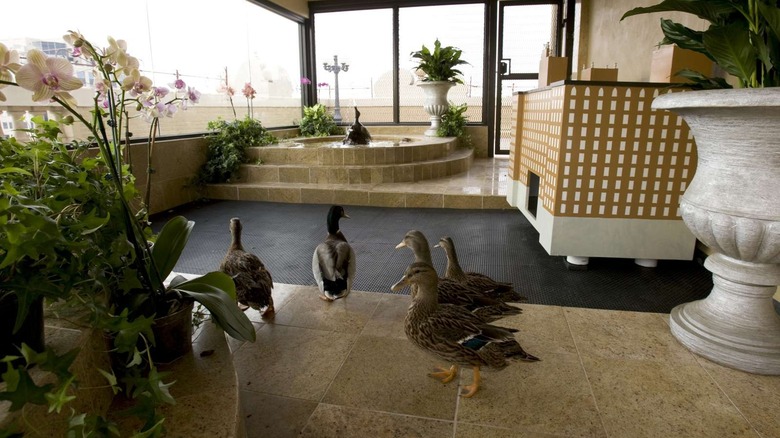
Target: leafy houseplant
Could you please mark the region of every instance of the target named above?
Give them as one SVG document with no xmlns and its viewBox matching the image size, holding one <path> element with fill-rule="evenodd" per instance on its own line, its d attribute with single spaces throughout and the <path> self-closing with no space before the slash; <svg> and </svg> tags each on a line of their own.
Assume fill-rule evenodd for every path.
<svg viewBox="0 0 780 438">
<path fill-rule="evenodd" d="M 167 92 L 140 73 L 138 60 L 127 53 L 125 41 L 109 38 L 107 48 L 99 49 L 78 33 L 70 31 L 64 39 L 74 46 L 73 56 L 83 58 L 94 66 L 97 80 L 90 117 L 76 110 L 77 101 L 68 92 L 83 86 L 67 59 L 50 57 L 35 49 L 28 51 L 26 65 L 18 64 L 19 55 L 0 44 L 0 87 L 19 86 L 33 92 L 33 101 L 54 101 L 70 114 L 62 123 L 81 122 L 91 135 L 87 141 L 98 149 L 94 158 L 65 153 L 68 149 L 57 140 L 58 129 L 54 122 L 41 123 L 42 129 L 31 143 L 23 147 L 13 139 L 2 142 L 3 147 L 25 153 L 15 165 L 0 172 L 8 178 L 2 186 L 0 233 L 0 262 L 3 288 L 11 288 L 22 304 L 44 293 L 39 286 L 87 311 L 89 325 L 112 333 L 112 349 L 120 355 L 121 367 L 104 373 L 110 385 L 138 400 L 135 412 L 145 420 L 143 432 L 149 435 L 159 432 L 163 425 L 155 406 L 173 401 L 152 357 L 154 319 L 168 315 L 193 299 L 205 305 L 214 320 L 232 337 L 254 341 L 254 327 L 236 305 L 234 281 L 224 273 L 214 272 L 186 281 L 181 276 L 165 283 L 186 244 L 194 223 L 178 216 L 167 223 L 156 237 L 151 233 L 144 209 L 135 210 L 136 193 L 123 150 L 123 117 L 132 106 L 153 119 L 174 110 L 171 106 L 197 102 L 199 93 L 178 79 L 172 86 L 184 94 L 174 102 L 163 102 L 158 99 Z M 30 388 L 31 381 L 20 378 L 26 371 L 6 360 L 8 370 L 2 375 L 8 386 L 0 398 L 19 400 L 29 394 L 31 402 L 50 404 L 51 409 L 61 409 L 72 397 L 63 392 L 50 398 L 39 396 L 44 387 Z M 74 427 L 83 427 L 85 419 L 75 418 Z M 32 354 L 24 354 L 28 361 L 38 362 Z"/>
<path fill-rule="evenodd" d="M 636 15 L 659 12 L 680 12 L 693 14 L 709 22 L 709 28 L 704 31 L 696 31 L 669 19 L 661 18 L 661 28 L 664 34 L 661 44 L 675 44 L 680 47 L 704 54 L 716 63 L 725 71 L 737 78 L 742 88 L 780 87 L 780 9 L 775 1 L 769 0 L 665 0 L 653 6 L 635 8 L 625 13 L 621 19 Z M 731 88 L 725 81 L 706 77 L 700 73 L 688 71 L 685 76 L 711 88 Z"/>
<path fill-rule="evenodd" d="M 248 116 L 240 120 L 227 121 L 223 119 L 214 120 L 207 123 L 210 133 L 207 137 L 208 147 L 206 161 L 201 168 L 196 181 L 198 185 L 227 182 L 231 180 L 242 163 L 246 162 L 246 156 L 245 152 L 247 147 L 262 146 L 277 143 L 277 138 L 263 127 L 260 121 Z"/>
<path fill-rule="evenodd" d="M 426 82 L 437 81 L 445 81 L 462 84 L 463 82 L 459 76 L 463 73 L 455 67 L 459 65 L 467 64 L 469 63 L 461 59 L 462 50 L 449 46 L 442 47 L 440 42 L 437 38 L 434 43 L 433 51 L 424 45 L 420 50 L 411 53 L 412 58 L 420 60 L 415 69 L 423 73 L 422 81 Z"/>
<path fill-rule="evenodd" d="M 696 140 L 698 161 L 695 175 L 680 200 L 680 214 L 693 235 L 713 251 L 704 266 L 713 273 L 713 288 L 705 299 L 679 305 L 670 313 L 670 328 L 673 335 L 691 351 L 726 366 L 753 373 L 780 375 L 780 319 L 775 311 L 772 298 L 780 279 L 780 192 L 777 187 L 780 162 L 780 13 L 776 0 L 666 0 L 656 5 L 629 11 L 623 17 L 646 13 L 672 11 L 694 14 L 710 23 L 708 30 L 698 32 L 666 19 L 661 20 L 665 45 L 670 43 L 705 54 L 723 69 L 738 78 L 740 89 L 714 89 L 664 94 L 654 99 L 653 108 L 670 110 L 683 117 Z M 723 82 L 692 73 L 688 77 L 696 77 L 711 88 L 723 86 Z"/>
<path fill-rule="evenodd" d="M 459 76 L 463 73 L 455 67 L 468 63 L 461 59 L 462 50 L 449 46 L 443 47 L 437 38 L 432 52 L 424 44 L 420 50 L 411 53 L 412 58 L 419 60 L 416 70 L 422 73 L 422 82 L 418 83 L 425 94 L 425 101 L 423 107 L 430 116 L 431 126 L 425 132 L 425 136 L 436 136 L 441 120 L 441 116 L 446 113 L 449 106 L 447 95 L 450 88 L 463 82 Z"/>
<path fill-rule="evenodd" d="M 299 124 L 300 132 L 302 136 L 309 137 L 319 137 L 343 134 L 342 129 L 337 126 L 333 117 L 327 110 L 326 106 L 319 103 L 312 106 L 303 108 L 303 116 Z"/>
<path fill-rule="evenodd" d="M 441 116 L 441 123 L 437 131 L 437 135 L 440 137 L 457 137 L 461 141 L 461 145 L 467 147 L 472 147 L 471 138 L 466 129 L 467 119 L 465 115 L 464 115 L 468 108 L 466 103 L 460 105 L 456 105 L 451 103 L 446 113 Z"/>
</svg>

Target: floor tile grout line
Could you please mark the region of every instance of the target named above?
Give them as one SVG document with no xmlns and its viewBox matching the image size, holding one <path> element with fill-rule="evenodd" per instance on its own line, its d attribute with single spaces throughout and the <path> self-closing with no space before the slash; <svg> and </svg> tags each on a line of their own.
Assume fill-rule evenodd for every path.
<svg viewBox="0 0 780 438">
<path fill-rule="evenodd" d="M 701 360 L 705 360 L 707 359 L 702 359 L 694 355 L 694 358 L 699 367 L 703 370 L 718 389 L 727 399 L 732 404 L 739 414 L 747 423 L 751 428 L 754 433 L 760 437 L 764 436 L 758 431 L 758 430 L 755 426 L 750 420 L 742 411 L 725 389 L 724 389 L 711 373 L 702 365 Z"/>
<path fill-rule="evenodd" d="M 340 407 L 350 409 L 366 412 L 375 413 L 385 414 L 410 418 L 433 421 L 444 423 L 453 423 L 453 420 L 450 420 L 438 418 L 421 416 L 389 411 L 373 409 L 367 409 L 358 407 L 342 405 L 332 404 L 333 403 L 319 402 L 320 405 Z"/>
<path fill-rule="evenodd" d="M 735 402 L 725 389 L 720 384 L 716 378 L 703 366 L 702 361 L 706 359 L 700 357 L 685 347 L 688 352 L 693 358 L 695 362 L 705 373 L 720 391 L 729 401 L 735 408 L 740 415 L 748 424 L 751 428 L 759 437 L 763 436 Z M 669 322 L 670 314 L 659 314 L 658 317 L 666 324 L 671 332 L 671 327 Z M 679 343 L 679 342 L 675 336 L 675 341 Z"/>
<path fill-rule="evenodd" d="M 375 314 L 383 298 L 377 300 L 374 308 L 371 312 L 370 316 L 366 320 L 359 332 L 355 337 L 355 339 L 349 350 L 345 355 L 340 364 L 336 372 L 323 393 L 318 402 L 322 404 L 325 397 L 331 388 L 342 369 L 347 360 L 356 346 L 366 327 Z M 343 299 L 348 299 L 348 297 L 344 297 Z"/>
<path fill-rule="evenodd" d="M 593 386 L 590 381 L 579 346 L 573 332 L 569 319 L 566 314 L 564 307 L 560 307 L 570 335 L 574 344 L 581 367 L 592 398 L 601 424 L 606 437 L 609 438 L 609 433 L 606 427 L 604 419 L 593 389 Z"/>
</svg>

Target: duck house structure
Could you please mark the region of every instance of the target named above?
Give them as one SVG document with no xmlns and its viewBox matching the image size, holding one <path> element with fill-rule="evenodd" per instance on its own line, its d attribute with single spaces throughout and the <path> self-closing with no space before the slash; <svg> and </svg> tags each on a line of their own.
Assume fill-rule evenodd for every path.
<svg viewBox="0 0 780 438">
<path fill-rule="evenodd" d="M 540 243 L 550 255 L 564 255 L 570 264 L 587 265 L 590 257 L 633 258 L 639 265 L 653 267 L 659 259 L 692 260 L 696 240 L 680 217 L 679 201 L 695 172 L 697 159 L 694 140 L 683 120 L 670 112 L 651 109 L 652 100 L 661 93 L 678 92 L 666 84 L 576 81 L 567 80 L 539 89 L 514 94 L 507 202 L 522 212 L 539 232 Z"/>
</svg>

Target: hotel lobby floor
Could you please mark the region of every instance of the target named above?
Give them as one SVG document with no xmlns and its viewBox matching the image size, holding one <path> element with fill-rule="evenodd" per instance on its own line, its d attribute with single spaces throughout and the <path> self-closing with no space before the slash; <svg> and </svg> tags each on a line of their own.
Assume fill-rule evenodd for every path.
<svg viewBox="0 0 780 438">
<path fill-rule="evenodd" d="M 404 336 L 403 321 L 411 296 L 358 292 L 328 305 L 319 299 L 315 287 L 275 284 L 274 295 L 277 312 L 274 319 L 263 321 L 255 311 L 247 311 L 257 330 L 256 343 L 229 342 L 238 378 L 247 437 L 448 437 L 466 438 L 475 437 L 780 437 L 780 377 L 757 376 L 729 369 L 691 354 L 674 339 L 668 328 L 668 314 L 646 313 L 525 304 L 523 314 L 499 320 L 499 324 L 520 329 L 517 338 L 526 350 L 542 359 L 535 363 L 517 362 L 500 371 L 484 370 L 481 389 L 472 399 L 458 397 L 459 388 L 472 381 L 471 369 L 462 370 L 458 379 L 446 385 L 426 376 L 438 362 L 412 345 Z"/>
</svg>

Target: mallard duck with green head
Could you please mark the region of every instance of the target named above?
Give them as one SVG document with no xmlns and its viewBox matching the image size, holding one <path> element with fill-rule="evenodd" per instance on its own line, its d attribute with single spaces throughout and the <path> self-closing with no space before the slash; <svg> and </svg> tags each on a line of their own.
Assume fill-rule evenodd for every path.
<svg viewBox="0 0 780 438">
<path fill-rule="evenodd" d="M 339 227 L 340 218 L 349 218 L 342 206 L 334 205 L 329 210 L 327 217 L 327 235 L 324 241 L 315 248 L 312 261 L 312 272 L 320 292 L 320 298 L 329 302 L 345 297 L 350 293 L 356 270 L 356 257 L 353 249 Z"/>
<path fill-rule="evenodd" d="M 510 360 L 516 359 L 532 362 L 540 359 L 524 351 L 513 335 L 519 330 L 488 324 L 482 319 L 462 307 L 448 304 L 439 304 L 437 287 L 439 279 L 435 270 L 430 264 L 423 262 L 415 262 L 408 267 L 403 276 L 391 289 L 397 291 L 408 285 L 416 285 L 417 290 L 414 294 L 404 322 L 406 336 L 413 344 L 452 365 L 448 368 L 441 367 L 429 375 L 445 383 L 452 381 L 456 376 L 459 366 L 473 366 L 473 382 L 465 387 L 460 396 L 471 397 L 478 391 L 481 379 L 480 368 L 502 369 L 508 365 Z"/>
</svg>

